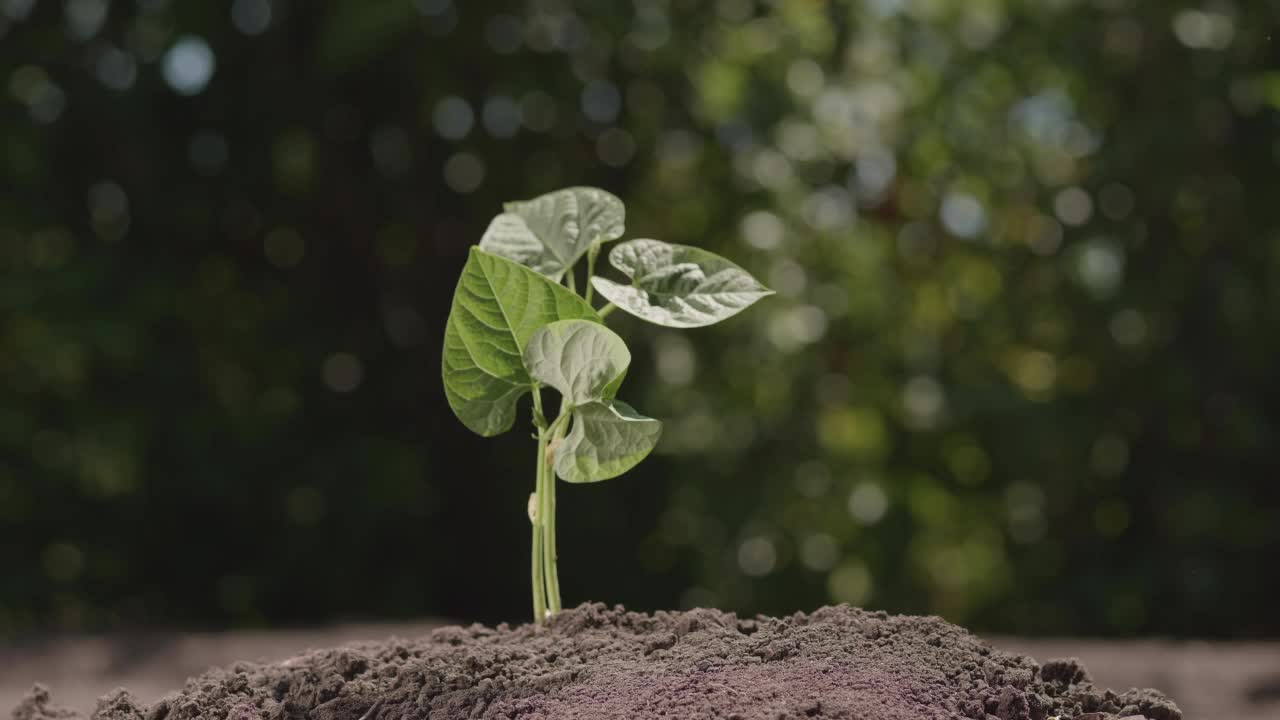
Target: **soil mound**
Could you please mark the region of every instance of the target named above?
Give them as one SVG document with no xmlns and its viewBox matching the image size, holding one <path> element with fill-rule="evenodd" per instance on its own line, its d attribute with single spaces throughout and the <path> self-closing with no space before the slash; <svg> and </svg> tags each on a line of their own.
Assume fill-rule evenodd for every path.
<svg viewBox="0 0 1280 720">
<path fill-rule="evenodd" d="M 1178 707 L 1155 691 L 1135 690 L 1119 693 L 1093 687 L 1083 666 L 1071 659 L 1038 664 L 1030 658 L 995 651 L 965 630 L 933 617 L 894 616 L 842 606 L 781 618 L 741 619 L 732 614 L 707 609 L 649 615 L 591 603 L 561 613 L 544 626 L 448 627 L 417 640 L 358 645 L 309 653 L 275 664 L 241 663 L 191 679 L 183 689 L 148 707 L 139 706 L 124 689 L 101 698 L 92 720 L 373 720 L 483 718 L 514 720 L 634 720 L 650 718 L 909 720 L 1104 720 L 1135 717 L 1153 720 L 1182 720 Z M 13 713 L 14 720 L 64 720 L 80 716 L 52 706 L 47 690 L 37 687 Z"/>
</svg>

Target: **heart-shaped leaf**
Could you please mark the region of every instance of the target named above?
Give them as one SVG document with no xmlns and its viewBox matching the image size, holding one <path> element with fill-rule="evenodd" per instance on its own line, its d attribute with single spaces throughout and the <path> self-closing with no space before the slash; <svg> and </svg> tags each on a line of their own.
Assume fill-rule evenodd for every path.
<svg viewBox="0 0 1280 720">
<path fill-rule="evenodd" d="M 621 243 L 610 252 L 610 262 L 633 281 L 630 287 L 598 276 L 592 279 L 595 289 L 616 306 L 631 314 L 658 325 L 676 328 L 689 328 L 710 325 L 733 316 L 762 298 L 774 294 L 739 266 L 713 253 L 698 248 L 647 239 L 638 239 Z"/>
<path fill-rule="evenodd" d="M 534 332 L 525 348 L 523 356 L 526 369 L 534 379 L 558 390 L 570 405 L 575 407 L 595 401 L 612 399 L 631 361 L 631 356 L 624 342 L 617 334 L 600 324 L 583 320 L 565 320 L 551 323 Z"/>
<path fill-rule="evenodd" d="M 617 400 L 585 404 L 575 409 L 571 429 L 555 452 L 555 471 L 561 479 L 574 483 L 598 482 L 621 475 L 646 458 L 658 441 L 663 428 L 660 421 L 640 415 L 627 404 Z"/>
<path fill-rule="evenodd" d="M 530 338 L 539 328 L 559 320 L 578 319 L 599 322 L 597 313 L 578 296 L 539 274 L 506 259 L 472 248 L 456 289 L 446 328 L 442 363 L 444 387 L 448 401 L 455 414 L 469 429 L 483 436 L 492 436 L 509 430 L 514 424 L 516 401 L 534 386 L 523 362 L 523 354 Z"/>
<path fill-rule="evenodd" d="M 625 211 L 622 202 L 615 196 L 603 190 L 587 187 L 573 187 L 546 194 L 531 200 L 507 203 L 504 212 L 493 220 L 481 240 L 481 249 L 517 262 L 558 281 L 567 269 L 571 268 L 593 244 L 606 242 L 620 238 L 624 230 Z"/>
<path fill-rule="evenodd" d="M 502 213 L 494 218 L 485 232 L 479 246 L 483 250 L 516 262 L 544 275 L 558 281 L 563 271 L 555 257 L 550 254 L 521 217 L 513 213 Z"/>
</svg>

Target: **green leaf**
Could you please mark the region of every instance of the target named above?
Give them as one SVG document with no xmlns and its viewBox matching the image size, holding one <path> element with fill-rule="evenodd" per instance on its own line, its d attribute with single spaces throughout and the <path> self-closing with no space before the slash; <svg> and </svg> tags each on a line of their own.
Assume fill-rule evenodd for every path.
<svg viewBox="0 0 1280 720">
<path fill-rule="evenodd" d="M 627 404 L 617 400 L 586 404 L 575 409 L 571 430 L 555 451 L 555 471 L 560 478 L 568 482 L 577 483 L 597 482 L 619 476 L 646 458 L 658 441 L 663 428 L 660 421 L 640 415 Z"/>
<path fill-rule="evenodd" d="M 713 253 L 697 248 L 647 239 L 637 239 L 620 244 L 612 250 L 609 257 L 612 264 L 633 281 L 630 287 L 601 277 L 592 278 L 597 291 L 615 305 L 631 314 L 658 325 L 676 328 L 689 328 L 710 325 L 733 316 L 762 298 L 774 293 L 737 265 Z"/>
<path fill-rule="evenodd" d="M 611 398 L 630 364 L 631 356 L 623 340 L 617 334 L 600 324 L 583 320 L 565 320 L 548 324 L 534 332 L 524 350 L 524 364 L 531 377 L 558 390 L 570 405 L 575 407 Z"/>
<path fill-rule="evenodd" d="M 549 254 L 543 244 L 526 224 L 524 219 L 515 213 L 503 213 L 494 218 L 485 232 L 480 243 L 480 248 L 530 268 L 539 273 L 558 281 L 563 271 L 555 257 Z"/>
<path fill-rule="evenodd" d="M 572 411 L 572 428 L 556 450 L 555 469 L 561 478 L 570 482 L 594 482 L 615 477 L 637 464 L 652 450 L 661 432 L 661 423 L 640 415 L 629 406 L 614 399 L 631 361 L 629 350 L 617 334 L 600 324 L 581 320 L 565 320 L 551 323 L 533 333 L 524 351 L 524 364 L 532 378 L 559 391 Z"/>
<path fill-rule="evenodd" d="M 592 245 L 618 239 L 624 231 L 625 210 L 621 201 L 615 196 L 603 190 L 587 187 L 573 187 L 542 195 L 532 200 L 508 203 L 504 206 L 505 212 L 494 219 L 482 238 L 480 246 L 485 251 L 513 260 L 557 281 Z"/>
<path fill-rule="evenodd" d="M 511 261 L 472 248 L 456 289 L 446 328 L 442 363 L 444 387 L 448 401 L 455 414 L 469 429 L 483 436 L 492 436 L 509 430 L 514 423 L 517 400 L 534 386 L 523 364 L 523 354 L 530 338 L 539 328 L 558 320 L 579 319 L 599 322 L 599 317 L 591 307 L 575 294 L 532 271 Z"/>
</svg>

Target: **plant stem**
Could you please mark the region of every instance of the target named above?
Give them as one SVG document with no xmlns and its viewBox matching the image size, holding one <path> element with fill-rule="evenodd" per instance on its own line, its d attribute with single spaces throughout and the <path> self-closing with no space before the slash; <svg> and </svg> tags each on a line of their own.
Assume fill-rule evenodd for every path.
<svg viewBox="0 0 1280 720">
<path fill-rule="evenodd" d="M 531 564 L 534 622 L 542 625 L 546 616 L 546 604 L 544 566 L 544 524 L 545 514 L 542 504 L 545 493 L 545 470 L 546 466 L 545 457 L 549 434 L 546 428 L 539 428 L 538 434 L 535 495 L 531 504 L 533 512 L 531 517 L 532 535 L 532 547 Z M 535 390 L 534 397 L 539 397 Z"/>
<path fill-rule="evenodd" d="M 605 317 L 613 311 L 616 307 L 613 303 L 609 303 L 604 306 L 598 310 L 598 314 L 601 318 Z"/>
<path fill-rule="evenodd" d="M 552 466 L 544 460 L 544 492 L 540 512 L 544 517 L 542 526 L 543 538 L 543 557 L 544 567 L 543 572 L 546 588 L 548 610 L 552 615 L 561 611 L 561 599 L 559 587 L 557 564 L 555 513 L 555 501 L 556 479 Z"/>
<path fill-rule="evenodd" d="M 566 270 L 566 285 L 569 290 L 576 293 L 575 267 L 571 266 Z"/>
<path fill-rule="evenodd" d="M 543 541 L 543 573 L 546 589 L 548 610 L 553 614 L 560 611 L 562 607 L 558 573 L 556 541 L 556 479 L 552 457 L 548 457 L 544 454 L 542 473 L 543 479 L 543 488 L 539 510 L 542 519 Z M 550 439 L 549 444 L 550 448 L 556 448 L 564 436 L 570 416 L 568 406 L 563 404 L 561 414 L 545 432 Z"/>
<path fill-rule="evenodd" d="M 550 435 L 542 406 L 540 388 L 534 387 L 532 394 L 534 414 L 534 423 L 537 429 L 537 450 L 535 470 L 535 490 L 528 507 L 532 531 L 531 546 L 531 573 L 533 610 L 535 623 L 542 624 L 546 616 L 546 604 L 544 568 L 544 544 L 543 521 L 545 517 L 541 505 L 545 492 L 545 454 Z"/>
<path fill-rule="evenodd" d="M 600 248 L 600 244 L 594 244 L 589 248 L 587 258 L 587 271 L 585 293 L 584 299 L 589 305 L 593 296 L 593 286 L 592 279 L 594 275 L 596 261 Z"/>
</svg>

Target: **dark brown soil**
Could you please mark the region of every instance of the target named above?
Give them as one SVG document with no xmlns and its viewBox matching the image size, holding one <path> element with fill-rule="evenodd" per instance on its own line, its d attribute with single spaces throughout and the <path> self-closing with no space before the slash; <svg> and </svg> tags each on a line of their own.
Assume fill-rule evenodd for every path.
<svg viewBox="0 0 1280 720">
<path fill-rule="evenodd" d="M 716 718 L 724 720 L 839 718 L 850 720 L 1046 720 L 1050 718 L 1093 720 L 1138 716 L 1156 720 L 1181 720 L 1181 712 L 1159 693 L 1143 689 L 1117 693 L 1093 687 L 1084 668 L 1072 659 L 1039 664 L 1028 658 L 997 651 L 960 628 L 936 618 L 895 616 L 838 606 L 785 618 L 744 619 L 714 610 L 645 615 L 594 604 L 563 612 L 544 627 L 447 627 L 432 632 L 420 640 L 361 645 L 306 654 L 272 665 L 241 663 L 190 680 L 184 689 L 148 707 L 139 706 L 125 690 L 100 699 L 94 720 L 361 720 L 482 718 L 591 720 L 659 718 Z M 13 713 L 14 720 L 59 720 L 80 716 L 54 707 L 44 689 L 36 688 Z"/>
</svg>

